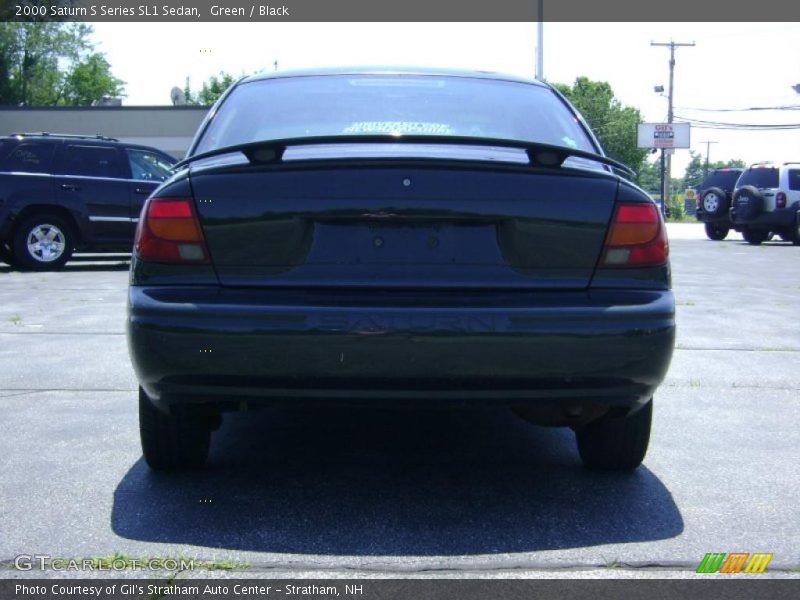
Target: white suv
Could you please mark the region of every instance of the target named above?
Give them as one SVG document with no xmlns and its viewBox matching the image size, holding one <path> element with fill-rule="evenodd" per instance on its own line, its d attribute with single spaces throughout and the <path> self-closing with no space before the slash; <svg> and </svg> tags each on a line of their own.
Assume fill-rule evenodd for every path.
<svg viewBox="0 0 800 600">
<path fill-rule="evenodd" d="M 787 162 L 779 166 L 771 163 L 754 164 L 743 172 L 736 183 L 730 215 L 734 228 L 741 233 L 747 242 L 757 245 L 768 239 L 769 232 L 775 232 L 784 240 L 800 246 L 800 162 Z"/>
</svg>

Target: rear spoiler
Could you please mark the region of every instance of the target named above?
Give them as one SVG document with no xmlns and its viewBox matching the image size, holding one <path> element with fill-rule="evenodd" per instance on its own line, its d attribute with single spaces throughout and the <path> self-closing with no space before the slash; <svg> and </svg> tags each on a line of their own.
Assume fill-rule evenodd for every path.
<svg viewBox="0 0 800 600">
<path fill-rule="evenodd" d="M 420 144 L 495 147 L 510 148 L 524 150 L 532 166 L 543 167 L 561 167 L 566 160 L 571 157 L 586 159 L 609 166 L 629 177 L 635 177 L 635 172 L 627 166 L 615 160 L 599 154 L 565 147 L 510 139 L 457 136 L 419 135 L 341 135 L 288 138 L 253 142 L 220 148 L 188 157 L 174 165 L 174 170 L 198 160 L 236 152 L 242 152 L 252 164 L 271 164 L 283 162 L 284 154 L 289 147 L 335 144 Z"/>
</svg>

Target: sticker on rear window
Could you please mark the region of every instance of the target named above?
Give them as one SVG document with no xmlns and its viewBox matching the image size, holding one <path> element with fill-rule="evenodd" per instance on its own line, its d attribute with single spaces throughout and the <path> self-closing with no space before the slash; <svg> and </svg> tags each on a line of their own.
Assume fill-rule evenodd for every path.
<svg viewBox="0 0 800 600">
<path fill-rule="evenodd" d="M 578 146 L 577 142 L 573 139 L 567 136 L 565 136 L 561 138 L 561 140 L 565 145 L 571 148 L 577 148 Z"/>
<path fill-rule="evenodd" d="M 362 121 L 360 122 L 355 122 L 344 129 L 343 133 L 350 134 L 408 134 L 431 135 L 451 135 L 455 132 L 449 125 L 441 123 L 425 122 L 395 121 Z"/>
</svg>

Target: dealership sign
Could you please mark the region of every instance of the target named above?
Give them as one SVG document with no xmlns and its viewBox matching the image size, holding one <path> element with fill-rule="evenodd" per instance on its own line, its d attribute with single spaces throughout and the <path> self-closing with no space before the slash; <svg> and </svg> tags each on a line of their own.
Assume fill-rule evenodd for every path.
<svg viewBox="0 0 800 600">
<path fill-rule="evenodd" d="M 658 148 L 662 149 L 679 148 L 690 148 L 690 125 L 687 123 L 640 123 L 637 130 L 638 136 L 638 142 L 637 144 L 639 148 Z"/>
</svg>

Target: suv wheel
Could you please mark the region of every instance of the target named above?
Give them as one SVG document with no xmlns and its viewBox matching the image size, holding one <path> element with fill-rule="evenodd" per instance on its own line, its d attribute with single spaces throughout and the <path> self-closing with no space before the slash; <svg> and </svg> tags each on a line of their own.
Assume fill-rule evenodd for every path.
<svg viewBox="0 0 800 600">
<path fill-rule="evenodd" d="M 729 232 L 729 227 L 728 227 L 714 223 L 705 223 L 705 231 L 708 238 L 715 241 L 719 241 L 725 239 Z"/>
<path fill-rule="evenodd" d="M 158 471 L 176 471 L 202 467 L 208 457 L 211 433 L 213 426 L 212 421 L 197 412 L 188 410 L 177 410 L 171 414 L 164 413 L 157 409 L 140 386 L 139 391 L 139 419 L 141 444 L 145 460 L 151 469 Z"/>
<path fill-rule="evenodd" d="M 652 397 L 643 407 L 631 415 L 621 418 L 603 417 L 576 430 L 577 444 L 582 461 L 586 467 L 621 471 L 634 469 L 640 465 L 646 454 L 649 442 L 652 417 L 652 408 L 653 402 Z"/>
<path fill-rule="evenodd" d="M 71 226 L 66 220 L 59 216 L 52 214 L 39 214 L 26 219 L 16 228 L 12 243 L 12 250 L 16 265 L 22 269 L 35 270 L 56 270 L 62 267 L 72 255 L 74 244 L 74 239 Z"/>
<path fill-rule="evenodd" d="M 724 214 L 729 210 L 727 197 L 724 191 L 717 187 L 712 187 L 705 192 L 702 199 L 702 205 L 705 212 L 711 216 L 720 216 Z"/>
<path fill-rule="evenodd" d="M 770 232 L 762 230 L 756 229 L 742 229 L 742 236 L 746 242 L 752 245 L 760 245 L 770 237 Z"/>
</svg>

